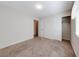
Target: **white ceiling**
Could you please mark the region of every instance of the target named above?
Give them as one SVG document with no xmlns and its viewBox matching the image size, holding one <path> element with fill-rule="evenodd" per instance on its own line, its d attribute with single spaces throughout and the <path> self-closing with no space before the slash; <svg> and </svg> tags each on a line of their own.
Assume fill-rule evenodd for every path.
<svg viewBox="0 0 79 59">
<path fill-rule="evenodd" d="M 28 13 L 33 16 L 36 17 L 40 17 L 47 16 L 53 14 L 54 14 L 65 11 L 70 10 L 71 10 L 74 2 L 72 1 L 37 1 L 39 2 L 35 1 L 16 1 L 12 2 L 0 2 L 0 4 L 7 6 L 11 8 L 13 8 L 19 11 L 21 11 L 27 14 Z M 35 8 L 35 4 L 36 4 L 39 3 L 43 5 L 43 9 L 42 10 L 38 10 Z"/>
</svg>

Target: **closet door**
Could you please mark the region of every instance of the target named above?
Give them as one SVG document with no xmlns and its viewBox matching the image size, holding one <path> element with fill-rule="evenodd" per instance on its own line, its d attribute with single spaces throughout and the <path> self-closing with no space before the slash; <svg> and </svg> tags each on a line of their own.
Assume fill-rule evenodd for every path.
<svg viewBox="0 0 79 59">
<path fill-rule="evenodd" d="M 62 17 L 62 39 L 65 40 L 70 40 L 71 38 L 71 17 L 69 16 L 65 16 L 67 17 Z"/>
</svg>

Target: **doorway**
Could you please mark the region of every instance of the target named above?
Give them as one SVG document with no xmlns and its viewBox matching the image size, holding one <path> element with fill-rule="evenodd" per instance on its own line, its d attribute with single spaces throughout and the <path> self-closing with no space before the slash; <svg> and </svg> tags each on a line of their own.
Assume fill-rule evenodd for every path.
<svg viewBox="0 0 79 59">
<path fill-rule="evenodd" d="M 71 16 L 64 16 L 66 17 L 62 17 L 62 39 L 65 40 L 70 40 L 71 38 Z"/>
<path fill-rule="evenodd" d="M 34 37 L 38 37 L 38 20 L 34 20 Z"/>
</svg>

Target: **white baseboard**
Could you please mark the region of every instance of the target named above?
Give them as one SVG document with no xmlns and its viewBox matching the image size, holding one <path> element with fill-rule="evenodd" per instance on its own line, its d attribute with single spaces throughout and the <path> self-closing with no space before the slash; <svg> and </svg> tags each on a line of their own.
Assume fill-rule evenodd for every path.
<svg viewBox="0 0 79 59">
<path fill-rule="evenodd" d="M 18 41 L 5 45 L 0 47 L 0 49 L 2 49 L 10 46 L 13 45 L 20 43 L 27 40 L 33 39 L 33 37 L 31 37 L 31 38 Z"/>
</svg>

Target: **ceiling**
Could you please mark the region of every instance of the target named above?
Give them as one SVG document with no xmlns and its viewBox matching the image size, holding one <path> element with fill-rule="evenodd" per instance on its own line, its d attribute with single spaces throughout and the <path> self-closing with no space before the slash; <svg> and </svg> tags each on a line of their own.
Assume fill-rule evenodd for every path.
<svg viewBox="0 0 79 59">
<path fill-rule="evenodd" d="M 36 17 L 42 17 L 47 16 L 52 14 L 52 15 L 57 13 L 69 10 L 71 10 L 74 2 L 72 1 L 15 1 L 11 2 L 5 1 L 7 2 L 0 2 L 0 4 L 7 6 L 11 8 L 13 8 L 19 11 L 23 12 L 27 14 L 28 12 L 28 14 L 33 16 Z M 42 10 L 38 10 L 35 8 L 35 4 L 36 4 L 39 3 L 43 5 L 43 9 Z"/>
</svg>

